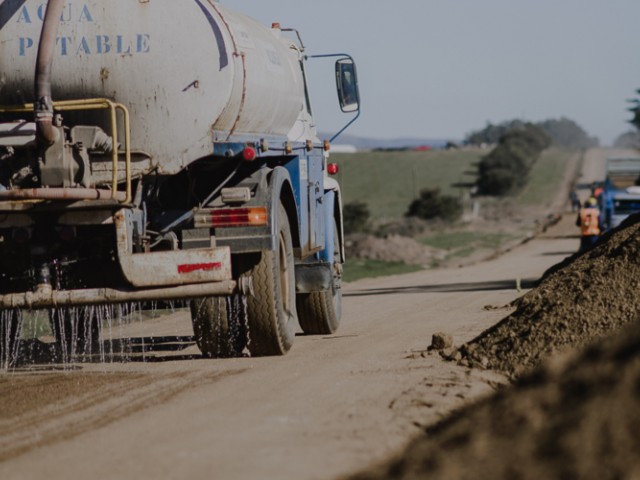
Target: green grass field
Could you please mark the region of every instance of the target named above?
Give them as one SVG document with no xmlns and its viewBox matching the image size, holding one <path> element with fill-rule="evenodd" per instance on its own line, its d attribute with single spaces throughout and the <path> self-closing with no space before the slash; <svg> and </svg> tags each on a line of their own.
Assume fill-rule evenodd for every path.
<svg viewBox="0 0 640 480">
<path fill-rule="evenodd" d="M 388 262 L 376 260 L 364 259 L 350 259 L 345 265 L 343 280 L 349 282 L 365 278 L 404 274 L 422 270 L 422 267 L 414 265 L 409 265 L 402 262 Z"/>
<path fill-rule="evenodd" d="M 403 216 L 411 202 L 419 196 L 420 189 L 429 188 L 440 188 L 443 194 L 458 195 L 462 192 L 453 184 L 464 183 L 474 183 L 476 164 L 486 151 L 475 150 L 461 150 L 418 152 L 364 152 L 352 154 L 336 154 L 331 156 L 331 161 L 338 163 L 340 168 L 338 179 L 342 187 L 344 202 L 362 201 L 368 204 L 373 220 L 398 218 Z"/>
<path fill-rule="evenodd" d="M 519 205 L 539 205 L 550 206 L 563 179 L 566 166 L 566 163 L 575 152 L 559 149 L 551 149 L 544 152 L 532 168 L 528 185 L 516 196 L 516 200 Z"/>
<path fill-rule="evenodd" d="M 509 241 L 516 239 L 516 235 L 500 232 L 487 232 L 461 231 L 455 229 L 448 231 L 439 231 L 431 232 L 421 239 L 424 244 L 432 247 L 441 249 L 447 252 L 445 259 L 459 258 L 463 258 L 470 255 L 475 251 L 479 249 L 485 249 L 496 250 Z"/>
<path fill-rule="evenodd" d="M 462 150 L 418 152 L 411 151 L 401 152 L 361 152 L 353 154 L 333 154 L 330 160 L 340 165 L 338 180 L 341 184 L 344 202 L 362 201 L 368 205 L 373 220 L 397 218 L 403 216 L 411 202 L 418 197 L 420 191 L 425 188 L 439 188 L 443 194 L 458 195 L 462 193 L 461 185 L 475 183 L 476 163 L 489 151 L 477 149 Z M 550 202 L 562 179 L 566 162 L 573 152 L 559 149 L 551 149 L 544 152 L 531 171 L 529 185 L 513 198 L 519 205 L 537 205 Z"/>
<path fill-rule="evenodd" d="M 464 150 L 417 152 L 364 152 L 353 154 L 335 154 L 330 158 L 340 166 L 339 178 L 345 203 L 359 201 L 367 204 L 371 213 L 371 221 L 376 222 L 395 219 L 403 216 L 412 200 L 418 196 L 422 188 L 439 188 L 443 194 L 458 195 L 468 192 L 469 186 L 475 182 L 476 164 L 488 150 L 470 149 Z M 505 200 L 493 199 L 484 200 L 489 202 L 501 201 L 512 202 L 520 206 L 547 206 L 552 202 L 563 179 L 567 161 L 575 152 L 558 149 L 549 149 L 543 153 L 532 169 L 529 184 L 518 194 Z M 518 237 L 512 233 L 496 232 L 472 232 L 462 226 L 441 226 L 420 236 L 420 240 L 427 245 L 447 251 L 446 259 L 467 257 L 479 249 L 496 249 Z M 390 264 L 383 262 L 357 259 L 348 261 L 345 267 L 345 281 L 352 281 L 360 278 L 404 273 L 414 271 L 420 268 L 395 262 Z"/>
</svg>

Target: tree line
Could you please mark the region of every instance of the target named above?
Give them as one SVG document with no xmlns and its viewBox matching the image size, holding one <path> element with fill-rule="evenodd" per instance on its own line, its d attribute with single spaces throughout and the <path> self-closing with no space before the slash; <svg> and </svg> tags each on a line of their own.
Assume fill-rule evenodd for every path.
<svg viewBox="0 0 640 480">
<path fill-rule="evenodd" d="M 470 145 L 494 145 L 498 143 L 501 137 L 511 130 L 523 129 L 528 125 L 533 125 L 539 128 L 545 132 L 551 140 L 551 144 L 555 146 L 573 148 L 591 148 L 599 145 L 598 139 L 589 135 L 583 128 L 574 121 L 563 117 L 559 119 L 550 119 L 539 122 L 526 122 L 516 119 L 507 121 L 497 124 L 488 123 L 484 128 L 470 133 L 465 137 L 465 144 Z"/>
</svg>

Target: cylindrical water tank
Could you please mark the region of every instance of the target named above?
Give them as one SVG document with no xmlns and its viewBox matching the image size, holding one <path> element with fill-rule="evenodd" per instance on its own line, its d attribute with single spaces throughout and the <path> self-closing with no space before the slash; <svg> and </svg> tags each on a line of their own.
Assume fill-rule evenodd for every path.
<svg viewBox="0 0 640 480">
<path fill-rule="evenodd" d="M 52 72 L 52 92 L 54 100 L 93 98 L 109 98 L 125 105 L 130 110 L 132 129 L 132 148 L 148 152 L 161 173 L 175 173 L 189 163 L 213 152 L 213 141 L 247 141 L 261 138 L 285 140 L 306 107 L 300 53 L 291 40 L 282 35 L 279 29 L 271 29 L 243 15 L 229 11 L 212 0 L 68 0 L 65 4 L 58 30 Z M 0 104 L 33 102 L 33 85 L 37 49 L 46 3 L 41 0 L 0 2 Z"/>
</svg>

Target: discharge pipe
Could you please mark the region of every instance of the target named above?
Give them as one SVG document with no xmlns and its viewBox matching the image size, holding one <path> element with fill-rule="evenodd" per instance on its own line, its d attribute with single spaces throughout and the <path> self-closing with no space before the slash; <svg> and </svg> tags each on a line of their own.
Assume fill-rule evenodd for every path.
<svg viewBox="0 0 640 480">
<path fill-rule="evenodd" d="M 51 89 L 51 72 L 58 28 L 64 5 L 64 0 L 48 0 L 39 42 L 37 55 L 35 77 L 35 100 L 34 109 L 36 128 L 36 138 L 42 144 L 49 146 L 56 142 L 60 132 L 53 126 L 53 103 Z"/>
</svg>

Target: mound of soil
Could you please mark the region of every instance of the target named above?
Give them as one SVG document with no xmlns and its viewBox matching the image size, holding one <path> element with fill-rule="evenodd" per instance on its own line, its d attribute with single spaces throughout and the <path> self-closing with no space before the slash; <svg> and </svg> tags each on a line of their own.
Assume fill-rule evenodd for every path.
<svg viewBox="0 0 640 480">
<path fill-rule="evenodd" d="M 413 442 L 402 457 L 368 472 L 355 476 L 352 480 L 393 479 L 539 479 L 543 478 L 618 479 L 640 478 L 640 357 L 640 322 L 636 321 L 615 336 L 585 349 L 580 355 L 565 358 L 564 363 L 549 364 L 522 378 L 514 385 L 483 401 L 461 411 L 427 431 L 427 435 Z"/>
<path fill-rule="evenodd" d="M 350 236 L 347 240 L 346 244 L 347 254 L 347 258 L 363 258 L 391 262 L 402 262 L 415 265 L 428 266 L 435 260 L 442 259 L 446 253 L 438 249 L 432 248 L 422 244 L 411 238 L 399 235 L 391 234 L 381 238 L 372 235 L 360 234 Z"/>
<path fill-rule="evenodd" d="M 600 240 L 596 246 L 588 251 L 568 259 L 546 274 L 539 286 L 514 302 L 515 312 L 458 350 L 457 357 L 461 364 L 496 369 L 516 377 L 526 370 L 539 364 L 545 358 L 553 354 L 584 345 L 594 339 L 614 332 L 624 325 L 640 318 L 640 296 L 638 292 L 640 284 L 640 215 L 634 215 L 618 229 Z"/>
</svg>

